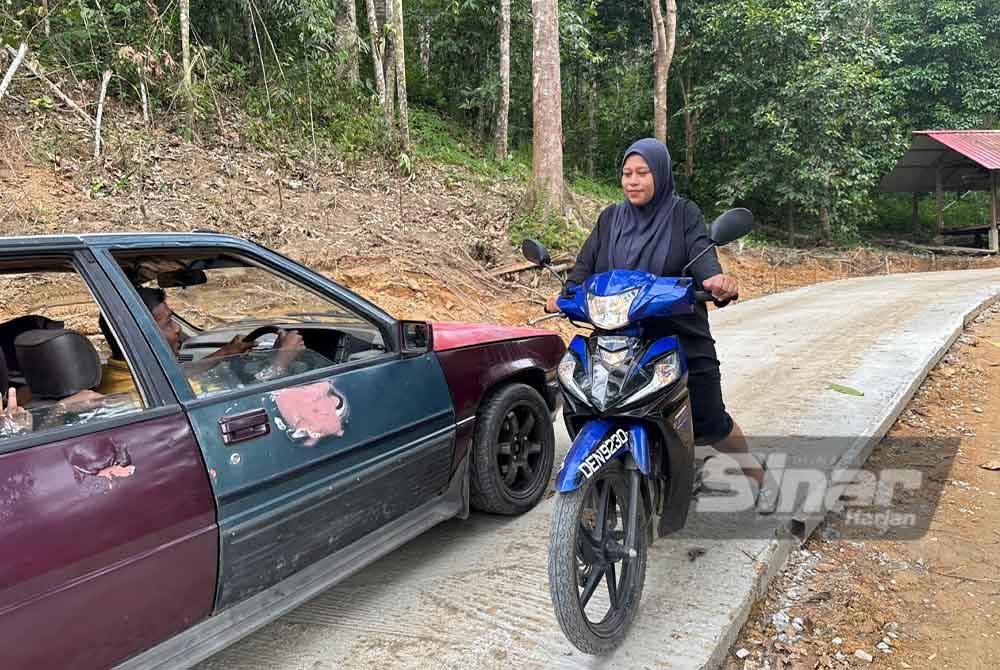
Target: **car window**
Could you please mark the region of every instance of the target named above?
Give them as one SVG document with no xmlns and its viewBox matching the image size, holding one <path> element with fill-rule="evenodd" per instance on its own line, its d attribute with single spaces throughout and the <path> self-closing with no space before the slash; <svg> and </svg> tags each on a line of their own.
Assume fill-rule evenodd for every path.
<svg viewBox="0 0 1000 670">
<path fill-rule="evenodd" d="M 33 272 L 14 272 L 0 262 L 0 395 L 4 396 L 0 415 L 0 451 L 4 441 L 20 435 L 98 422 L 142 411 L 146 406 L 143 395 L 132 374 L 129 360 L 119 343 L 118 329 L 112 319 L 103 319 L 101 310 L 86 284 L 68 260 L 48 260 L 52 270 Z M 23 258 L 16 269 L 23 269 Z"/>
<path fill-rule="evenodd" d="M 115 256 L 154 318 L 160 335 L 168 342 L 194 395 L 202 397 L 372 357 L 386 351 L 380 328 L 354 309 L 311 289 L 290 277 L 259 264 L 251 258 L 209 251 L 183 254 L 142 252 Z"/>
</svg>

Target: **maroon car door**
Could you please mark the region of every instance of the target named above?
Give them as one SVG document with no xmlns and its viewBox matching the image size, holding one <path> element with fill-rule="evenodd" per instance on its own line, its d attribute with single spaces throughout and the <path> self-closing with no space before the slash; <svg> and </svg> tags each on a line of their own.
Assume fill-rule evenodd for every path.
<svg viewBox="0 0 1000 670">
<path fill-rule="evenodd" d="M 134 322 L 105 277 L 87 262 L 89 252 L 79 251 L 73 260 L 105 314 L 116 314 L 114 329 L 138 378 L 144 401 L 140 408 L 107 418 L 87 418 L 56 427 L 36 426 L 34 432 L 0 438 L 0 667 L 4 670 L 39 669 L 106 668 L 165 639 L 211 614 L 217 578 L 218 538 L 214 504 L 207 472 L 186 416 L 170 394 L 168 385 Z"/>
</svg>

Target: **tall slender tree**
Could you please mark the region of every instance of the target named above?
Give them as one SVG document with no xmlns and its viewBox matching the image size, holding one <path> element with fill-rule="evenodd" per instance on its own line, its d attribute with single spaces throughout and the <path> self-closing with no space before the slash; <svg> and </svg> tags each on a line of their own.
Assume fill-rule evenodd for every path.
<svg viewBox="0 0 1000 670">
<path fill-rule="evenodd" d="M 394 23 L 393 17 L 394 13 L 394 0 L 384 0 L 384 16 L 383 31 L 385 38 L 385 49 L 383 59 L 384 76 L 386 87 L 385 105 L 386 117 L 391 128 L 395 117 L 396 80 L 395 75 L 395 40 L 393 27 Z"/>
<path fill-rule="evenodd" d="M 675 48 L 676 38 L 677 12 L 676 0 L 666 0 L 666 17 L 660 5 L 661 0 L 650 0 L 652 22 L 654 51 L 654 125 L 656 138 L 665 143 L 667 135 L 667 97 L 669 72 Z"/>
<path fill-rule="evenodd" d="M 352 85 L 356 85 L 360 82 L 357 21 L 355 0 L 336 0 L 335 11 L 335 48 L 342 54 L 344 59 L 338 68 L 338 74 Z"/>
<path fill-rule="evenodd" d="M 508 147 L 508 128 L 510 97 L 510 41 L 511 19 L 511 0 L 500 0 L 500 61 L 499 66 L 500 84 L 499 107 L 496 125 L 495 152 L 502 159 L 507 157 Z"/>
<path fill-rule="evenodd" d="M 533 41 L 532 45 L 533 159 L 532 179 L 524 204 L 531 209 L 539 208 L 544 219 L 554 215 L 578 220 L 572 199 L 564 182 L 563 161 L 559 24 L 559 13 L 557 0 L 532 0 Z"/>
<path fill-rule="evenodd" d="M 393 34 L 395 53 L 396 99 L 400 134 L 403 150 L 409 150 L 410 138 L 408 122 L 408 113 L 405 62 L 404 27 L 402 4 L 402 0 L 394 0 L 393 11 Z"/>
<path fill-rule="evenodd" d="M 391 122 L 390 110 L 386 109 L 386 87 L 385 74 L 383 68 L 383 47 L 382 32 L 376 11 L 374 0 L 365 0 L 367 18 L 369 29 L 370 54 L 372 59 L 375 84 L 379 102 L 385 112 L 387 124 Z"/>
<path fill-rule="evenodd" d="M 188 130 L 192 132 L 194 125 L 194 103 L 191 73 L 190 40 L 190 0 L 180 0 L 179 7 L 181 40 L 182 50 L 183 86 L 188 118 Z"/>
</svg>

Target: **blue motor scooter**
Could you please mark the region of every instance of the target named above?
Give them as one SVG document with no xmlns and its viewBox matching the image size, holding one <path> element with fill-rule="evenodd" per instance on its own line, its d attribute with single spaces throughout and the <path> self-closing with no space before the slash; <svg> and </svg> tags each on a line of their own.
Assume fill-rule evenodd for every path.
<svg viewBox="0 0 1000 670">
<path fill-rule="evenodd" d="M 582 285 L 565 289 L 557 302 L 561 316 L 594 330 L 588 337 L 575 335 L 557 371 L 565 401 L 563 415 L 573 442 L 558 473 L 549 547 L 549 583 L 556 616 L 565 635 L 582 652 L 598 655 L 607 654 L 622 642 L 636 614 L 644 583 L 648 545 L 655 539 L 684 527 L 692 495 L 695 468 L 692 414 L 687 387 L 687 364 L 677 335 L 661 336 L 670 318 L 694 312 L 697 303 L 712 300 L 711 294 L 696 290 L 685 268 L 681 278 L 660 277 L 644 272 L 615 270 L 591 276 Z M 725 211 L 710 227 L 711 246 L 724 245 L 750 232 L 752 213 L 742 208 Z M 548 251 L 536 240 L 526 240 L 521 248 L 527 260 L 550 268 Z M 655 337 L 643 326 L 655 318 L 659 322 Z"/>
</svg>

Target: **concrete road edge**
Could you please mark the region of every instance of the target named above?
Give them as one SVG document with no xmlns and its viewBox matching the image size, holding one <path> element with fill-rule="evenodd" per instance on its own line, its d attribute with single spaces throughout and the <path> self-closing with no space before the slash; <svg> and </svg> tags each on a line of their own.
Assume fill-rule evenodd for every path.
<svg viewBox="0 0 1000 670">
<path fill-rule="evenodd" d="M 1000 301 L 1000 294 L 994 294 L 973 306 L 955 321 L 948 335 L 924 362 L 919 373 L 894 397 L 884 413 L 873 421 L 871 434 L 860 438 L 836 461 L 835 468 L 847 468 L 858 467 L 864 463 L 915 394 L 931 370 L 943 357 L 962 333 L 966 326 L 985 310 Z M 758 557 L 760 567 L 753 587 L 741 600 L 734 616 L 721 633 L 707 663 L 701 666 L 701 670 L 718 670 L 750 615 L 753 605 L 766 591 L 771 581 L 784 566 L 793 549 L 804 543 L 820 524 L 814 521 L 806 524 L 799 534 L 800 539 L 774 539 Z M 839 512 L 842 507 L 832 511 Z"/>
</svg>

